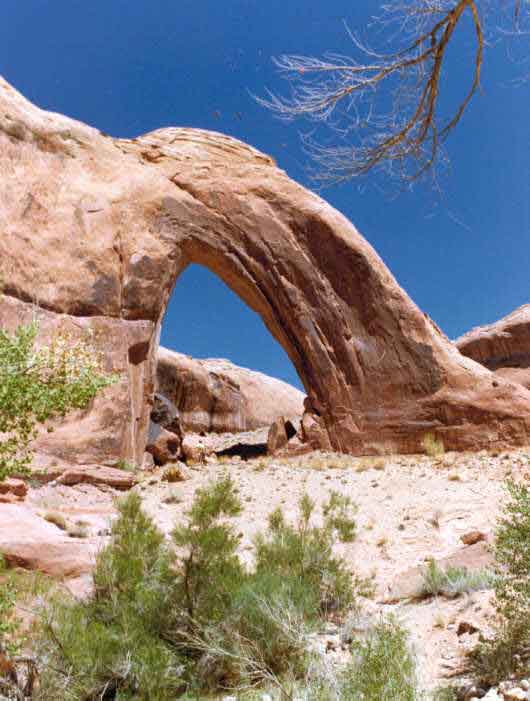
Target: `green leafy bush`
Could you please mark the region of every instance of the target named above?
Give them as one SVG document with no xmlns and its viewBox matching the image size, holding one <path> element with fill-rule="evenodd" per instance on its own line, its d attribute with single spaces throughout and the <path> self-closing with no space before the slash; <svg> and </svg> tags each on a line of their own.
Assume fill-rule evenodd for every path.
<svg viewBox="0 0 530 701">
<path fill-rule="evenodd" d="M 352 647 L 353 659 L 343 674 L 339 699 L 351 701 L 380 701 L 385 698 L 394 701 L 415 701 L 419 699 L 415 674 L 415 662 L 408 646 L 407 633 L 392 617 L 381 621 L 370 631 L 365 641 L 354 643 Z"/>
<path fill-rule="evenodd" d="M 44 613 L 38 650 L 39 658 L 44 661 L 40 683 L 40 698 L 47 701 L 59 699 L 73 701 L 104 698 L 166 700 L 174 697 L 182 688 L 181 665 L 178 653 L 163 637 L 172 603 L 171 596 L 174 574 L 171 570 L 172 557 L 163 536 L 144 513 L 138 495 L 132 493 L 120 503 L 118 519 L 113 524 L 110 543 L 98 556 L 94 576 L 94 596 L 86 601 L 67 603 L 57 600 L 51 603 Z"/>
<path fill-rule="evenodd" d="M 300 501 L 298 522 L 294 525 L 287 523 L 280 509 L 274 511 L 269 517 L 268 530 L 256 538 L 256 575 L 274 574 L 284 582 L 290 582 L 293 593 L 297 591 L 300 581 L 304 586 L 304 598 L 310 616 L 343 610 L 352 603 L 354 594 L 351 575 L 346 569 L 343 561 L 333 555 L 333 545 L 338 540 L 354 540 L 355 527 L 350 500 L 332 492 L 328 503 L 323 506 L 324 522 L 322 527 L 312 526 L 311 521 L 316 505 L 306 494 Z"/>
<path fill-rule="evenodd" d="M 302 498 L 298 523 L 289 525 L 279 510 L 270 515 L 268 529 L 256 541 L 256 566 L 251 570 L 244 568 L 236 553 L 240 539 L 229 519 L 240 513 L 241 507 L 233 482 L 228 477 L 198 491 L 184 523 L 175 527 L 170 545 L 141 508 L 140 498 L 133 492 L 119 506 L 119 517 L 113 525 L 110 544 L 99 554 L 94 574 L 94 595 L 86 601 L 67 604 L 56 602 L 49 606 L 43 621 L 39 657 L 46 662 L 42 671 L 41 698 L 46 701 L 59 698 L 69 701 L 106 697 L 120 699 L 172 699 L 186 689 L 191 693 L 276 681 L 282 677 L 302 678 L 309 662 L 308 637 L 330 611 L 339 612 L 354 601 L 354 583 L 340 559 L 332 554 L 334 539 L 341 533 L 352 539 L 355 529 L 347 501 L 333 494 L 323 510 L 324 522 L 320 528 L 310 523 L 316 506 L 306 497 Z"/>
<path fill-rule="evenodd" d="M 498 576 L 495 588 L 495 604 L 498 616 L 498 621 L 494 637 L 481 642 L 471 653 L 471 661 L 476 675 L 479 680 L 492 685 L 514 674 L 523 675 L 530 673 L 530 658 L 520 653 L 530 648 L 530 489 L 526 484 L 509 481 L 506 487 L 510 499 L 506 504 L 496 532 L 495 555 Z"/>
<path fill-rule="evenodd" d="M 31 443 L 37 434 L 37 426 L 54 417 L 63 416 L 71 410 L 85 408 L 100 390 L 113 382 L 114 378 L 104 374 L 101 370 L 99 358 L 87 340 L 75 340 L 69 334 L 62 332 L 56 334 L 49 345 L 39 349 L 35 347 L 39 324 L 34 322 L 28 325 L 21 326 L 12 334 L 0 328 L 0 436 L 0 480 L 16 472 L 25 472 L 31 460 Z"/>
</svg>

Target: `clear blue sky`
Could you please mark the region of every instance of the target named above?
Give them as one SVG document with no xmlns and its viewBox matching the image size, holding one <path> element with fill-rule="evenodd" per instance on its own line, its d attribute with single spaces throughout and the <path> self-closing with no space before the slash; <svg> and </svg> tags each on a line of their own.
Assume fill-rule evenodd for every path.
<svg viewBox="0 0 530 701">
<path fill-rule="evenodd" d="M 318 55 L 328 49 L 349 51 L 342 19 L 355 29 L 378 7 L 373 0 L 221 0 L 2 0 L 0 7 L 0 73 L 30 99 L 45 108 L 70 115 L 115 136 L 131 137 L 162 126 L 176 125 L 214 129 L 235 136 L 274 156 L 291 176 L 309 186 L 297 133 L 301 125 L 278 122 L 248 96 L 268 88 L 283 89 L 271 63 L 271 56 L 286 52 Z M 508 61 L 502 45 L 488 51 L 484 68 L 483 90 L 450 143 L 452 175 L 445 185 L 445 200 L 437 204 L 428 190 L 421 188 L 394 199 L 383 196 L 370 180 L 328 189 L 322 195 L 350 218 L 378 251 L 403 287 L 451 338 L 474 326 L 496 320 L 530 299 L 530 82 L 516 90 L 506 84 L 518 73 Z M 299 384 L 289 360 L 262 324 L 215 276 L 197 267 L 189 268 L 179 279 L 163 326 L 162 343 L 198 357 L 220 356 Z M 452 56 L 453 74 L 464 71 L 472 44 L 463 36 Z"/>
</svg>

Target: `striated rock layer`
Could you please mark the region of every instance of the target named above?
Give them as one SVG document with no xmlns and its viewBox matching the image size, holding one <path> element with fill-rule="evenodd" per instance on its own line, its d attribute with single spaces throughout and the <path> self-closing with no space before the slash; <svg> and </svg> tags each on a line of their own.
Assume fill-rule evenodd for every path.
<svg viewBox="0 0 530 701">
<path fill-rule="evenodd" d="M 501 378 L 522 384 L 530 389 L 530 303 L 520 307 L 505 317 L 492 324 L 475 328 L 462 336 L 455 342 L 461 353 L 482 364 Z"/>
<path fill-rule="evenodd" d="M 79 332 L 92 327 L 109 364 L 120 372 L 122 380 L 97 399 L 93 410 L 46 438 L 43 448 L 48 459 L 67 450 L 69 460 L 80 463 L 108 462 L 119 458 L 142 461 L 153 393 L 159 330 L 169 296 L 180 273 L 193 262 L 212 270 L 258 314 L 290 357 L 307 392 L 305 430 L 309 436 L 339 451 L 358 453 L 419 451 L 425 432 L 436 433 L 451 450 L 527 444 L 530 432 L 530 391 L 492 376 L 490 371 L 462 355 L 400 287 L 376 253 L 350 222 L 321 198 L 292 181 L 269 157 L 234 139 L 216 133 L 193 129 L 165 128 L 134 139 L 114 139 L 69 118 L 37 109 L 3 80 L 0 84 L 0 271 L 6 297 L 0 303 L 0 323 L 26 318 L 35 311 L 45 333 L 64 324 Z"/>
<path fill-rule="evenodd" d="M 302 417 L 304 394 L 289 384 L 255 371 L 240 367 L 225 359 L 198 359 L 160 347 L 157 358 L 157 391 L 171 401 L 179 412 L 180 426 L 185 433 L 196 432 L 237 433 L 270 426 L 280 415 Z"/>
</svg>

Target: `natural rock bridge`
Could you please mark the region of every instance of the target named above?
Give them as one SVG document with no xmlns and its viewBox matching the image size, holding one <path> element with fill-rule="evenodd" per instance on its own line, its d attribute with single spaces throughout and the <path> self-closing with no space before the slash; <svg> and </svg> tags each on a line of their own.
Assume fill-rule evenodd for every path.
<svg viewBox="0 0 530 701">
<path fill-rule="evenodd" d="M 203 264 L 226 282 L 261 318 L 292 360 L 308 394 L 304 431 L 312 445 L 354 453 L 418 451 L 427 431 L 441 436 L 447 448 L 460 449 L 527 444 L 530 434 L 530 392 L 520 385 L 508 383 L 461 354 L 404 292 L 373 249 L 348 220 L 319 197 L 288 178 L 269 157 L 236 140 L 217 133 L 191 129 L 165 128 L 131 140 L 111 138 L 77 121 L 38 109 L 0 78 L 0 275 L 5 287 L 0 306 L 0 323 L 11 328 L 36 312 L 44 338 L 55 328 L 92 329 L 109 367 L 121 373 L 121 381 L 96 400 L 92 411 L 75 417 L 39 442 L 40 459 L 44 464 L 59 460 L 87 463 L 111 462 L 121 457 L 139 461 L 144 449 L 153 383 L 154 358 L 165 307 L 179 274 L 191 263 Z"/>
</svg>

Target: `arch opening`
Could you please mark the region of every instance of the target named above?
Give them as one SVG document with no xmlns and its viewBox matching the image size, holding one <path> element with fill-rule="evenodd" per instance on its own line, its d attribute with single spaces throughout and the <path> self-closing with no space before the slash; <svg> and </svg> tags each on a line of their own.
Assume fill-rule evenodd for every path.
<svg viewBox="0 0 530 701">
<path fill-rule="evenodd" d="M 147 448 L 156 464 L 164 464 L 174 458 L 199 458 L 201 452 L 226 457 L 240 456 L 244 460 L 266 455 L 269 426 L 283 417 L 287 439 L 294 438 L 299 430 L 304 407 L 303 386 L 287 353 L 272 335 L 261 317 L 218 275 L 202 264 L 191 263 L 179 271 L 160 323 L 153 405 L 151 412 Z"/>
</svg>

